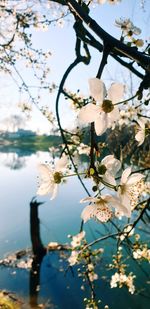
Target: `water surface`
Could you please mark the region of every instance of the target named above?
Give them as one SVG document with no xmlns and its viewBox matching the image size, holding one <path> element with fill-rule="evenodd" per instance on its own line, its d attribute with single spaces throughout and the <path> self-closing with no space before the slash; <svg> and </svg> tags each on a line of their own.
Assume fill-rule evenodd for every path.
<svg viewBox="0 0 150 309">
<path fill-rule="evenodd" d="M 1 208 L 0 225 L 0 257 L 1 259 L 14 252 L 31 247 L 30 230 L 30 202 L 34 196 L 39 201 L 45 202 L 39 208 L 41 238 L 44 245 L 46 245 L 51 241 L 62 243 L 68 242 L 68 234 L 76 235 L 79 231 L 81 222 L 80 215 L 84 205 L 79 203 L 80 199 L 86 196 L 86 194 L 78 179 L 74 177 L 69 178 L 66 184 L 60 185 L 58 196 L 51 202 L 49 196 L 43 197 L 36 196 L 38 171 L 37 168 L 38 163 L 47 161 L 51 159 L 48 152 L 38 152 L 29 156 L 19 155 L 15 153 L 0 153 L 0 184 L 1 188 L 0 193 Z M 47 304 L 47 308 L 56 308 L 63 309 L 84 308 L 84 304 L 83 299 L 89 294 L 89 289 L 77 275 L 76 266 L 74 272 L 74 277 L 70 270 L 66 271 L 68 268 L 68 263 L 62 254 L 57 254 L 53 252 L 46 255 L 42 260 L 40 272 L 40 288 L 37 294 L 36 300 L 38 304 L 42 303 Z M 105 264 L 110 264 L 110 254 L 116 249 L 112 240 L 107 240 L 102 245 L 107 248 L 103 258 L 98 266 L 99 279 L 96 283 L 96 290 L 97 294 L 102 301 L 102 309 L 105 304 L 109 304 L 111 309 L 144 309 L 149 307 L 149 298 L 141 295 L 131 295 L 125 288 L 121 289 L 109 289 L 109 282 L 106 277 L 110 278 L 111 273 L 105 270 Z M 0 289 L 4 289 L 14 293 L 26 303 L 25 308 L 39 308 L 32 304 L 32 290 L 31 285 L 35 284 L 31 279 L 31 270 L 0 266 Z M 137 285 L 141 290 L 139 294 L 148 295 L 149 291 L 149 285 L 146 285 L 146 281 L 149 281 L 149 272 L 150 268 L 146 262 L 142 267 L 129 259 L 130 269 L 137 273 Z M 85 225 L 88 241 L 92 240 L 105 232 L 104 225 L 97 223 L 91 221 Z M 89 187 L 87 180 L 86 182 L 87 187 Z M 143 289 L 146 288 L 146 293 Z"/>
</svg>

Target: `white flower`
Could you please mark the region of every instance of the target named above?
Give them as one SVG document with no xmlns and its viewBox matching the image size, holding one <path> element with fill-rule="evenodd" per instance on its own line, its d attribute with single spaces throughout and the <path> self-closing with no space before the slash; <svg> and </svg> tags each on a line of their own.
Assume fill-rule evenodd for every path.
<svg viewBox="0 0 150 309">
<path fill-rule="evenodd" d="M 133 255 L 134 259 L 141 259 L 142 257 L 142 251 L 139 249 L 135 250 L 137 251 L 133 251 Z"/>
<path fill-rule="evenodd" d="M 100 4 L 103 4 L 107 2 L 111 4 L 115 4 L 119 2 L 121 2 L 121 0 L 98 0 L 99 5 Z"/>
<path fill-rule="evenodd" d="M 119 188 L 118 191 L 118 195 L 120 199 L 122 205 L 123 204 L 125 206 L 129 217 L 131 216 L 131 199 L 130 192 L 132 189 L 132 187 L 135 187 L 140 180 L 145 177 L 143 175 L 139 173 L 135 173 L 130 176 L 131 172 L 131 168 L 129 167 L 127 168 L 126 168 L 122 174 L 122 175 Z"/>
<path fill-rule="evenodd" d="M 98 220 L 102 222 L 106 222 L 111 218 L 113 214 L 111 208 L 109 207 L 113 207 L 124 213 L 126 215 L 127 212 L 125 207 L 122 205 L 121 204 L 119 199 L 115 197 L 108 195 L 104 195 L 98 198 L 88 197 L 81 200 L 80 203 L 90 202 L 91 204 L 85 207 L 81 214 L 81 218 L 82 218 L 84 222 L 86 222 L 90 219 L 93 218 Z"/>
<path fill-rule="evenodd" d="M 124 233 L 127 234 L 129 235 L 127 236 L 132 236 L 134 233 L 134 229 L 132 225 L 128 225 L 124 230 Z"/>
<path fill-rule="evenodd" d="M 87 145 L 83 143 L 80 143 L 79 147 L 78 145 L 78 151 L 79 155 L 85 154 L 88 155 L 90 154 L 90 147 Z"/>
<path fill-rule="evenodd" d="M 45 195 L 49 193 L 51 194 L 51 200 L 55 198 L 57 194 L 59 182 L 60 184 L 63 176 L 62 171 L 66 168 L 67 162 L 67 158 L 68 157 L 64 156 L 62 158 L 58 160 L 55 166 L 55 168 L 53 168 L 45 164 L 40 164 L 38 167 L 40 174 L 41 182 L 40 186 L 37 191 L 37 194 L 40 195 Z"/>
<path fill-rule="evenodd" d="M 138 248 L 140 249 L 136 249 L 136 251 L 133 251 L 133 255 L 134 259 L 145 259 L 150 262 L 150 249 L 147 248 L 147 245 L 142 247 L 140 248 L 142 249 Z"/>
<path fill-rule="evenodd" d="M 94 269 L 94 265 L 91 263 L 90 262 L 87 266 L 89 271 L 93 271 Z"/>
<path fill-rule="evenodd" d="M 83 231 L 74 236 L 72 238 L 71 244 L 73 248 L 75 248 L 79 246 L 80 246 L 82 240 L 85 236 L 85 231 Z"/>
<path fill-rule="evenodd" d="M 100 4 L 104 4 L 107 0 L 98 0 L 99 5 Z"/>
<path fill-rule="evenodd" d="M 112 275 L 110 283 L 111 288 L 113 288 L 117 287 L 117 283 L 118 283 L 120 278 L 119 273 L 116 272 L 114 275 Z"/>
<path fill-rule="evenodd" d="M 108 3 L 113 4 L 118 4 L 116 3 L 121 2 L 121 0 L 108 0 Z"/>
<path fill-rule="evenodd" d="M 88 273 L 88 275 L 90 282 L 94 282 L 93 281 L 98 279 L 98 275 L 96 273 L 90 272 L 92 273 Z"/>
<path fill-rule="evenodd" d="M 132 236 L 134 233 L 134 228 L 132 228 L 132 225 L 128 225 L 123 231 L 123 235 L 122 233 L 119 238 L 120 238 L 121 241 L 123 241 L 127 235 L 129 237 Z"/>
<path fill-rule="evenodd" d="M 137 121 L 139 125 L 139 129 L 138 132 L 135 136 L 135 138 L 138 142 L 138 146 L 142 145 L 145 139 L 145 121 L 144 119 L 141 119 L 137 120 Z"/>
<path fill-rule="evenodd" d="M 74 264 L 78 263 L 78 252 L 76 251 L 72 251 L 71 255 L 68 259 L 68 261 L 70 265 L 71 266 L 76 265 Z"/>
<path fill-rule="evenodd" d="M 114 178 L 117 173 L 120 169 L 121 168 L 121 164 L 120 161 L 115 158 L 114 159 L 114 155 L 109 155 L 105 157 L 104 157 L 101 162 L 101 166 L 105 166 L 106 167 L 106 171 L 104 175 L 102 175 L 103 180 L 106 182 L 115 186 L 116 184 L 115 178 Z"/>
<path fill-rule="evenodd" d="M 131 273 L 127 276 L 126 274 L 122 273 L 117 273 L 117 272 L 113 275 L 112 275 L 110 283 L 111 288 L 113 288 L 119 286 L 120 289 L 123 285 L 127 286 L 128 289 L 131 294 L 133 294 L 135 291 L 135 287 L 133 283 L 133 279 L 136 277 Z"/>
<path fill-rule="evenodd" d="M 129 113 L 125 110 L 121 110 L 120 113 L 120 118 L 118 122 L 121 127 L 123 124 L 128 125 L 129 123 Z"/>
<path fill-rule="evenodd" d="M 102 80 L 100 80 L 97 78 L 93 78 L 89 80 L 89 86 L 91 95 L 98 104 L 99 105 L 96 105 L 92 103 L 90 103 L 83 107 L 81 109 L 78 116 L 80 121 L 85 124 L 94 122 L 95 126 L 95 130 L 97 135 L 101 135 L 109 128 L 113 126 L 115 121 L 119 120 L 119 110 L 117 106 L 114 106 L 115 103 L 119 102 L 123 95 L 124 90 L 124 86 L 121 84 L 117 83 L 113 83 L 109 89 L 107 93 L 107 98 L 105 98 L 106 96 L 106 89 L 105 85 Z"/>
<path fill-rule="evenodd" d="M 132 36 L 133 34 L 138 35 L 141 33 L 141 30 L 135 26 L 133 24 L 130 19 L 126 19 L 120 18 L 120 19 L 115 21 L 116 25 L 116 26 L 120 27 L 124 34 L 127 35 L 125 34 Z"/>
</svg>

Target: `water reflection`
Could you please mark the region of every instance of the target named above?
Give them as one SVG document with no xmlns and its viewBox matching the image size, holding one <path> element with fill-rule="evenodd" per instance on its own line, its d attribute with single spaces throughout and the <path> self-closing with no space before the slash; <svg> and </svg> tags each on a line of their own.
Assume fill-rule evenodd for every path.
<svg viewBox="0 0 150 309">
<path fill-rule="evenodd" d="M 1 154 L 2 159 L 1 163 L 5 166 L 15 170 L 18 169 L 20 169 L 26 166 L 26 162 L 27 158 L 23 156 L 20 156 L 16 153 L 6 153 L 2 155 Z"/>
<path fill-rule="evenodd" d="M 1 251 L 0 254 L 5 256 L 4 263 L 1 263 L 0 274 L 0 289 L 4 288 L 10 291 L 16 292 L 18 296 L 23 295 L 23 299 L 27 301 L 25 309 L 30 308 L 39 308 L 38 304 L 45 304 L 45 308 L 64 307 L 71 306 L 72 296 L 74 299 L 74 308 L 81 308 L 80 304 L 81 298 L 80 284 L 73 291 L 68 287 L 75 284 L 72 275 L 65 278 L 63 269 L 67 269 L 67 263 L 63 251 L 58 254 L 53 252 L 47 254 L 41 239 L 41 233 L 45 244 L 52 240 L 57 240 L 64 242 L 70 229 L 69 225 L 73 227 L 75 233 L 77 228 L 73 224 L 78 216 L 80 221 L 79 212 L 77 215 L 73 215 L 67 227 L 68 216 L 67 218 L 65 207 L 72 209 L 76 205 L 69 206 L 64 199 L 64 208 L 62 208 L 63 200 L 50 203 L 49 198 L 45 198 L 46 202 L 42 208 L 42 202 L 31 198 L 37 189 L 37 163 L 47 161 L 54 158 L 54 153 L 46 152 L 38 152 L 29 156 L 23 156 L 23 152 L 19 153 L 9 153 L 0 153 L 1 162 L 0 166 L 1 174 L 1 205 L 5 205 L 5 207 L 1 207 L 0 234 Z M 30 250 L 25 249 L 30 246 L 30 239 L 31 240 L 34 256 Z M 43 231 L 43 226 L 48 226 L 49 233 Z M 40 209 L 40 217 L 42 225 L 40 223 L 38 213 Z M 79 296 L 79 300 L 76 300 L 76 291 Z M 74 194 L 75 196 L 78 189 L 75 189 Z M 30 215 L 29 212 L 29 202 L 30 200 Z M 58 224 L 59 219 L 61 219 L 59 225 Z M 52 298 L 52 303 L 49 299 Z"/>
<path fill-rule="evenodd" d="M 45 247 L 49 241 L 67 242 L 67 234 L 76 234 L 80 226 L 80 217 L 82 206 L 79 202 L 80 198 L 84 197 L 85 193 L 76 179 L 70 179 L 67 185 L 61 186 L 57 199 L 51 202 L 48 197 L 44 197 L 45 205 L 42 200 L 37 201 L 35 197 L 31 200 L 37 189 L 37 184 L 36 175 L 38 162 L 48 161 L 54 157 L 54 152 L 53 154 L 41 152 L 28 156 L 24 156 L 22 151 L 21 155 L 16 153 L 0 153 L 1 161 L 1 218 L 0 229 L 1 255 L 10 252 L 14 252 L 18 251 L 15 256 L 12 254 L 10 259 L 14 262 L 12 266 L 8 261 L 7 267 L 0 269 L 0 289 L 4 288 L 10 291 L 13 291 L 27 299 L 27 303 L 31 303 L 24 308 L 39 308 L 37 304 L 46 304 L 45 308 L 54 307 L 61 308 L 83 309 L 83 298 L 87 296 L 81 288 L 82 283 L 75 272 L 75 277 L 73 278 L 70 272 L 65 277 L 65 271 L 68 265 L 66 261 L 67 253 L 61 252 L 54 254 L 54 252 L 47 253 Z M 121 309 L 138 308 L 142 309 L 148 307 L 149 300 L 144 300 L 141 295 L 134 296 L 128 295 L 123 289 L 109 290 L 109 301 L 112 309 L 116 308 L 116 298 L 118 302 L 125 298 L 126 299 Z M 97 286 L 97 295 L 107 304 L 109 286 L 106 281 L 101 278 L 106 277 L 106 272 L 104 272 L 104 264 L 109 262 L 109 256 L 106 255 L 99 266 L 100 282 Z M 94 223 L 96 227 L 92 230 L 92 239 L 105 233 L 103 226 Z M 134 263 L 131 265 L 138 274 L 140 285 L 145 282 L 145 275 L 138 266 Z M 106 243 L 106 247 L 109 248 L 107 255 L 109 254 L 113 247 L 112 243 Z M 30 250 L 26 250 L 31 244 L 34 255 Z M 7 247 L 3 244 L 7 238 L 8 242 Z M 50 299 L 52 300 L 49 305 L 47 302 Z M 91 235 L 87 234 L 90 240 Z M 15 163 L 16 162 L 21 162 L 21 164 Z M 147 281 L 150 279 L 148 275 Z M 90 223 L 93 229 L 93 224 Z"/>
<path fill-rule="evenodd" d="M 41 264 L 47 250 L 46 249 L 42 243 L 41 239 L 40 230 L 40 221 L 38 215 L 38 207 L 44 203 L 40 202 L 37 202 L 36 198 L 33 198 L 30 203 L 30 233 L 32 245 L 33 259 L 32 266 L 30 272 L 29 292 L 30 294 L 30 304 L 31 308 L 35 308 L 38 304 L 38 295 L 40 284 L 40 274 Z"/>
</svg>

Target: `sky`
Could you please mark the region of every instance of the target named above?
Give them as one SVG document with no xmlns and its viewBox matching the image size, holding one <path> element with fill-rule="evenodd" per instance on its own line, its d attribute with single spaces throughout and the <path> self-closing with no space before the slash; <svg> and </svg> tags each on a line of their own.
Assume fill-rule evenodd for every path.
<svg viewBox="0 0 150 309">
<path fill-rule="evenodd" d="M 36 48 L 41 48 L 47 51 L 49 50 L 53 53 L 49 60 L 50 73 L 49 76 L 49 82 L 55 82 L 58 86 L 64 73 L 64 72 L 72 61 L 74 60 L 75 55 L 74 51 L 75 37 L 71 21 L 70 23 L 66 21 L 63 28 L 57 26 L 51 25 L 48 31 L 32 31 L 33 43 Z M 116 5 L 105 4 L 103 5 L 93 5 L 90 16 L 98 22 L 102 28 L 118 39 L 120 35 L 120 30 L 115 25 L 115 19 L 119 19 L 120 17 L 129 18 L 133 21 L 134 25 L 142 29 L 142 33 L 140 37 L 143 39 L 149 39 L 150 19 L 149 0 L 145 0 L 145 7 L 141 8 L 141 0 L 122 0 L 122 2 Z M 66 82 L 65 86 L 69 89 L 75 92 L 79 89 L 84 96 L 89 95 L 88 82 L 88 78 L 95 77 L 101 60 L 101 55 L 91 48 L 92 59 L 90 65 L 86 66 L 82 64 L 77 67 L 70 75 Z M 10 78 L 5 79 L 1 73 L 0 75 L 1 89 L 1 97 L 0 102 L 1 114 L 0 119 L 11 116 L 11 114 L 18 114 L 16 107 L 20 99 L 18 90 L 12 79 Z M 49 133 L 52 127 L 47 120 L 40 113 L 37 108 L 33 107 L 33 114 L 31 119 L 27 123 L 27 128 L 33 130 L 38 130 L 42 133 Z M 109 57 L 108 66 L 104 69 L 103 79 L 108 85 L 113 81 L 120 81 L 122 78 L 122 68 Z M 65 127 L 72 127 L 74 122 L 74 114 L 68 107 L 65 100 L 61 96 L 60 107 L 60 112 L 62 124 Z M 48 105 L 51 111 L 55 113 L 55 103 L 56 93 L 43 95 L 40 103 Z M 27 82 L 31 82 L 31 78 L 28 69 L 21 68 Z M 129 77 L 129 73 L 127 72 L 123 77 L 125 83 Z"/>
</svg>

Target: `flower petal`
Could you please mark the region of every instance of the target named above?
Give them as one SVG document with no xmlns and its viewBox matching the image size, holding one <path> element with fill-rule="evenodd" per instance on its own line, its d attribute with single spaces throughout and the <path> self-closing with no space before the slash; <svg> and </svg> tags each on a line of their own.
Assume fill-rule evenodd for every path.
<svg viewBox="0 0 150 309">
<path fill-rule="evenodd" d="M 51 193 L 51 185 L 49 181 L 47 182 L 45 182 L 41 184 L 37 191 L 37 194 L 40 195 L 45 195 L 49 193 L 50 191 Z"/>
<path fill-rule="evenodd" d="M 128 194 L 120 194 L 120 201 L 125 210 L 121 211 L 123 212 L 125 216 L 130 217 L 131 217 L 131 207 L 130 200 Z"/>
<path fill-rule="evenodd" d="M 95 205 L 89 205 L 85 207 L 81 214 L 81 217 L 84 222 L 84 223 L 88 221 L 93 215 L 93 213 Z"/>
<path fill-rule="evenodd" d="M 92 202 L 95 203 L 99 201 L 99 199 L 97 198 L 91 197 L 87 197 L 82 199 L 81 198 L 80 203 Z"/>
<path fill-rule="evenodd" d="M 97 135 L 99 136 L 101 135 L 107 130 L 108 126 L 108 118 L 106 113 L 102 112 L 99 116 L 95 121 L 95 130 Z"/>
<path fill-rule="evenodd" d="M 142 118 L 138 119 L 137 121 L 140 127 L 144 130 L 145 128 L 146 120 Z"/>
<path fill-rule="evenodd" d="M 121 180 L 121 184 L 125 184 L 126 183 L 128 178 L 131 173 L 131 167 L 129 167 L 125 169 L 122 174 Z"/>
<path fill-rule="evenodd" d="M 119 110 L 117 106 L 115 106 L 113 110 L 111 111 L 113 112 L 108 113 L 108 127 L 111 127 L 113 123 L 120 119 L 120 115 Z"/>
<path fill-rule="evenodd" d="M 111 161 L 112 163 L 113 158 L 114 160 L 114 155 L 108 155 L 106 156 L 102 159 L 101 164 L 103 164 L 107 166 L 108 166 Z"/>
<path fill-rule="evenodd" d="M 39 173 L 40 171 L 40 176 L 43 182 L 44 181 L 46 182 L 50 180 L 52 173 L 53 175 L 53 170 L 45 164 L 39 164 L 38 167 Z"/>
<path fill-rule="evenodd" d="M 64 167 L 65 169 L 68 162 L 68 159 L 66 155 L 64 155 L 56 162 L 55 169 L 55 170 L 60 171 L 64 169 Z"/>
<path fill-rule="evenodd" d="M 122 99 L 124 92 L 124 85 L 120 83 L 113 83 L 109 89 L 108 92 L 108 99 L 110 99 L 113 103 L 117 103 Z"/>
<path fill-rule="evenodd" d="M 144 178 L 144 175 L 140 173 L 134 173 L 136 174 L 132 174 L 128 179 L 126 184 L 128 185 L 132 185 L 137 183 L 138 182 L 143 178 Z"/>
<path fill-rule="evenodd" d="M 98 2 L 99 4 L 103 4 L 107 1 L 105 0 L 99 0 Z"/>
<path fill-rule="evenodd" d="M 105 85 L 102 80 L 101 80 L 97 78 L 93 78 L 89 79 L 89 84 L 90 92 L 91 96 L 95 99 L 95 101 L 99 102 L 101 104 L 103 101 L 106 95 L 106 89 Z"/>
<path fill-rule="evenodd" d="M 98 207 L 94 209 L 94 211 L 92 215 L 93 218 L 97 219 L 102 222 L 107 222 L 112 216 L 112 212 L 110 208 L 104 203 L 102 204 Z"/>
<path fill-rule="evenodd" d="M 117 209 L 118 212 L 127 217 L 130 217 L 131 215 L 131 211 L 130 202 L 128 198 L 128 206 L 130 207 L 128 207 L 122 203 L 122 200 L 118 197 L 108 196 L 107 199 L 107 203 L 112 207 L 116 209 Z"/>
<path fill-rule="evenodd" d="M 58 184 L 54 183 L 53 186 L 52 190 L 51 191 L 52 195 L 50 199 L 51 200 L 55 199 L 56 196 L 58 192 Z"/>
<path fill-rule="evenodd" d="M 108 172 L 106 171 L 105 175 L 103 176 L 103 180 L 106 182 L 115 186 L 116 184 L 116 182 L 114 176 L 113 176 Z"/>
<path fill-rule="evenodd" d="M 99 110 L 99 106 L 97 106 L 91 103 L 87 104 L 86 106 L 82 107 L 78 115 L 78 118 L 81 123 L 86 123 L 84 124 L 94 122 L 95 120 L 98 116 Z"/>
<path fill-rule="evenodd" d="M 144 130 L 140 130 L 135 136 L 135 138 L 138 142 L 138 146 L 142 145 L 145 139 L 145 131 Z"/>
<path fill-rule="evenodd" d="M 104 164 L 108 170 L 110 174 L 114 175 L 115 176 L 118 171 L 119 171 L 121 167 L 121 163 L 118 159 L 114 158 L 114 155 L 110 155 L 106 156 L 103 160 L 102 158 L 101 164 Z"/>
</svg>

